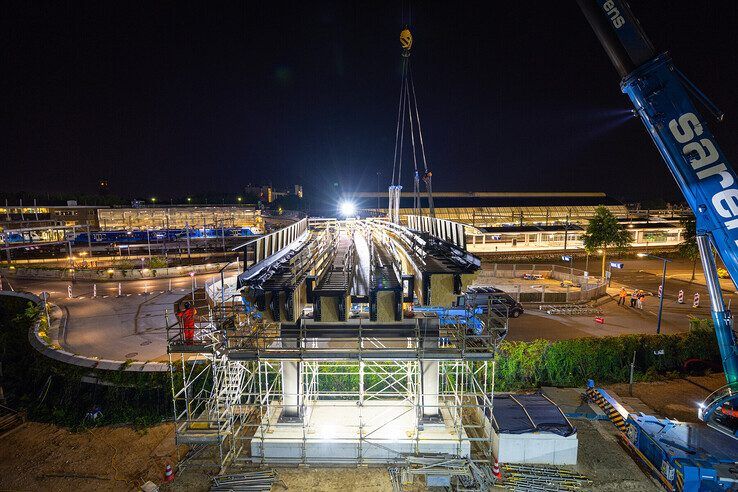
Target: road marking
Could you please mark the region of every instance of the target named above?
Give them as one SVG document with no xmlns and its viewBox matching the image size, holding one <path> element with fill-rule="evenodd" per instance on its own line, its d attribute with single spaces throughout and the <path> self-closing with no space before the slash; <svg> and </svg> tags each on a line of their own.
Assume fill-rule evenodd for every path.
<svg viewBox="0 0 738 492">
<path fill-rule="evenodd" d="M 106 298 L 109 296 L 107 295 L 103 295 L 102 298 Z"/>
</svg>

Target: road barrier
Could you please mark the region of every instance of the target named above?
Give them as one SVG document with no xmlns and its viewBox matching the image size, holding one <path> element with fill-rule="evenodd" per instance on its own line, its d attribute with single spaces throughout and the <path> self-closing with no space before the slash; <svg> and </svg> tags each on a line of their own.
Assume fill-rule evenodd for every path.
<svg viewBox="0 0 738 492">
<path fill-rule="evenodd" d="M 194 265 L 152 269 L 148 268 L 126 269 L 79 270 L 64 268 L 41 269 L 37 268 L 0 268 L 0 275 L 9 278 L 87 280 L 135 280 L 155 278 L 164 278 L 179 277 L 191 272 L 196 274 L 211 273 L 216 273 L 229 263 L 222 262 L 220 263 L 211 263 L 200 265 Z"/>
<path fill-rule="evenodd" d="M 699 307 L 700 299 L 700 295 L 699 293 L 695 293 L 693 299 L 693 308 L 695 308 Z"/>
<path fill-rule="evenodd" d="M 684 292 L 683 290 L 679 290 L 678 294 L 677 301 L 679 304 L 683 304 L 684 302 Z"/>
</svg>

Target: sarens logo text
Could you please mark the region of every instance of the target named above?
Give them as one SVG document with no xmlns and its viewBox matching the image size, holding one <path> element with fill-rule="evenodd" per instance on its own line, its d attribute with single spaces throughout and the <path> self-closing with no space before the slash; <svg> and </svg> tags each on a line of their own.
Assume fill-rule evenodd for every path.
<svg viewBox="0 0 738 492">
<path fill-rule="evenodd" d="M 682 152 L 687 158 L 699 179 L 703 180 L 713 176 L 717 177 L 723 190 L 716 193 L 711 197 L 712 205 L 720 216 L 726 219 L 725 226 L 729 229 L 738 228 L 738 189 L 733 188 L 735 181 L 733 175 L 724 163 L 720 162 L 720 154 L 712 141 L 707 138 L 699 138 L 703 132 L 703 128 L 697 116 L 692 112 L 681 115 L 678 119 L 671 120 L 668 125 L 674 138 L 683 145 Z"/>
</svg>

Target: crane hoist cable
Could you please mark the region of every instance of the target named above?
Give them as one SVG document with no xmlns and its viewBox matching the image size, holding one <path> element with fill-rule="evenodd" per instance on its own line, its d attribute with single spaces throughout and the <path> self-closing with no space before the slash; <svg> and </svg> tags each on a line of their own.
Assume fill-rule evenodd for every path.
<svg viewBox="0 0 738 492">
<path fill-rule="evenodd" d="M 404 144 L 405 120 L 407 116 L 409 129 L 414 174 L 413 205 L 413 212 L 418 215 L 422 213 L 420 190 L 421 175 L 418 166 L 418 156 L 422 162 L 423 168 L 422 180 L 426 189 L 429 213 L 431 217 L 435 216 L 431 180 L 432 174 L 428 168 L 414 82 L 410 62 L 410 55 L 413 42 L 412 33 L 408 27 L 404 27 L 400 34 L 400 43 L 403 50 L 402 54 L 401 85 L 397 121 L 392 174 L 392 186 L 401 186 L 402 162 L 404 155 Z"/>
</svg>

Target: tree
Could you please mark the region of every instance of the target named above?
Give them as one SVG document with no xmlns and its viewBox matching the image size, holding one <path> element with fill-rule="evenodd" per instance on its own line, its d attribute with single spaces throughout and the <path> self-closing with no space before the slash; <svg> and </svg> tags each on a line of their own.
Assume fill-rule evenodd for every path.
<svg viewBox="0 0 738 492">
<path fill-rule="evenodd" d="M 594 217 L 589 222 L 586 231 L 582 237 L 585 249 L 589 255 L 599 249 L 603 249 L 602 260 L 602 270 L 601 275 L 604 280 L 605 277 L 605 268 L 607 252 L 607 248 L 611 246 L 618 248 L 625 248 L 630 244 L 631 240 L 629 233 L 618 221 L 616 217 L 604 206 L 600 206 L 595 209 Z"/>
<path fill-rule="evenodd" d="M 685 230 L 683 237 L 684 241 L 679 247 L 679 254 L 684 258 L 693 261 L 693 266 L 691 278 L 691 282 L 695 280 L 696 263 L 700 256 L 696 240 L 696 222 L 693 218 L 682 221 L 682 224 Z"/>
</svg>

